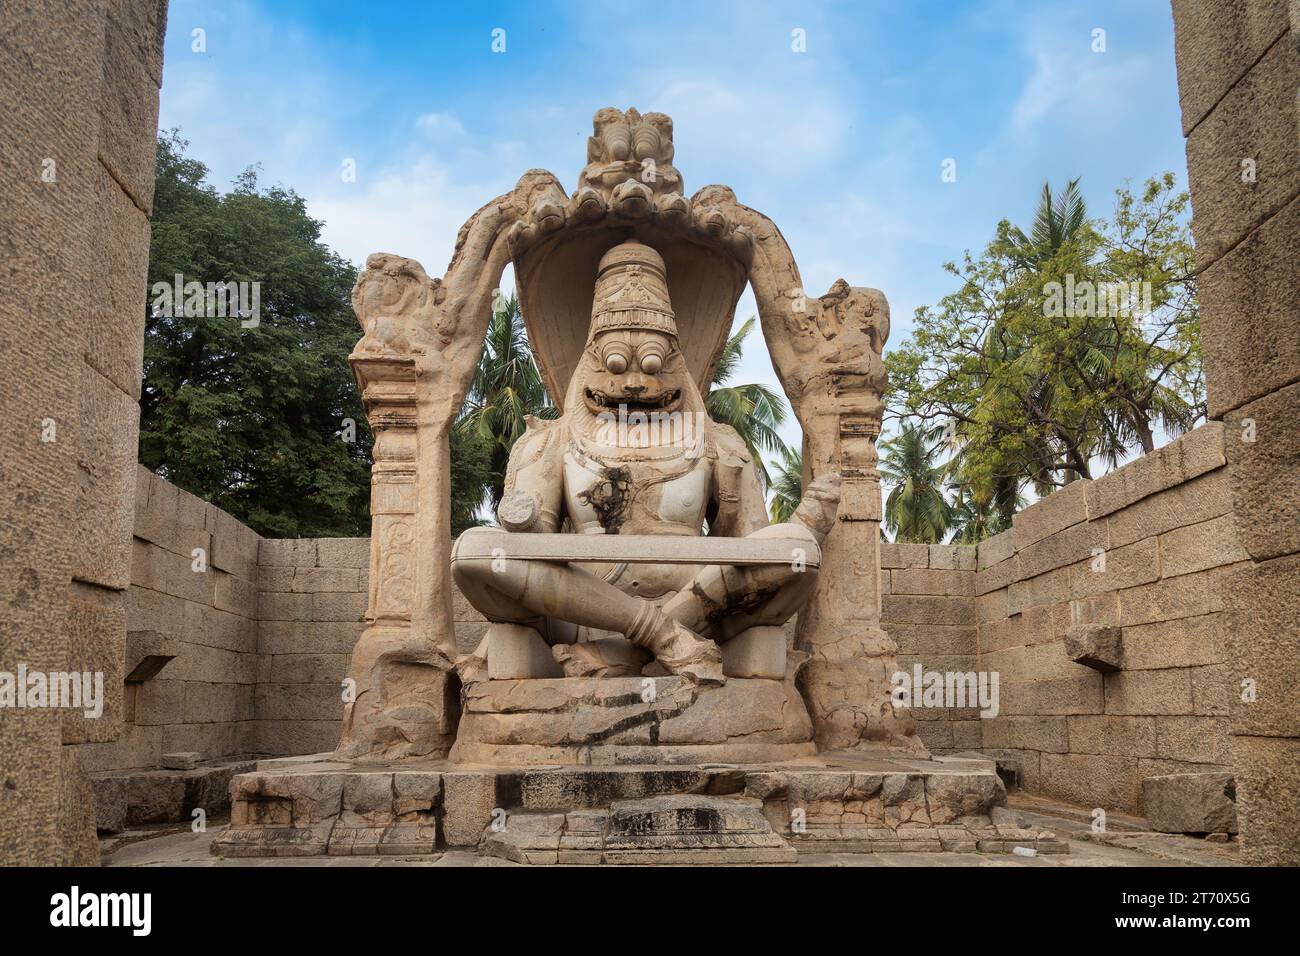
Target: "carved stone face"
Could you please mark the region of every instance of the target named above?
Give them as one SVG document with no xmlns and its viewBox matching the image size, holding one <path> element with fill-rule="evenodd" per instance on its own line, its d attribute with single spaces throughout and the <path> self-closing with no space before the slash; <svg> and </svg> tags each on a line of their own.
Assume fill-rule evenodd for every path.
<svg viewBox="0 0 1300 956">
<path fill-rule="evenodd" d="M 618 412 L 620 406 L 627 406 L 628 412 L 672 412 L 680 409 L 683 398 L 681 379 L 684 372 L 684 360 L 673 338 L 660 332 L 640 330 L 617 329 L 597 333 L 583 357 L 588 366 L 583 398 L 587 408 L 595 414 Z"/>
</svg>

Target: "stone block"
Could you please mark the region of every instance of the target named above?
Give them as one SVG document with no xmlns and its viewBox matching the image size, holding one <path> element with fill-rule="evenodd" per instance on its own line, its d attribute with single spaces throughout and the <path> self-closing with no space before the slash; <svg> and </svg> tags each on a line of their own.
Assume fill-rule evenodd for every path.
<svg viewBox="0 0 1300 956">
<path fill-rule="evenodd" d="M 1107 520 L 1109 526 L 1111 547 L 1115 548 L 1227 514 L 1232 510 L 1232 492 L 1227 470 L 1218 470 L 1212 473 L 1200 476 L 1186 483 L 1155 494 L 1132 506 L 1110 516 Z"/>
<path fill-rule="evenodd" d="M 1256 64 L 1225 95 L 1187 137 L 1187 156 L 1198 267 L 1204 270 L 1300 192 L 1300 167 L 1296 166 L 1295 92 L 1300 82 L 1300 59 L 1288 44 L 1276 41 Z M 1243 175 L 1243 159 L 1254 163 L 1251 176 Z M 1277 117 L 1289 117 L 1291 122 L 1278 122 Z"/>
<path fill-rule="evenodd" d="M 1218 701 L 1231 703 L 1236 732 L 1250 735 L 1300 737 L 1300 711 L 1296 706 L 1296 688 L 1300 686 L 1300 643 L 1297 639 L 1296 623 L 1300 618 L 1300 554 L 1242 566 L 1223 584 L 1231 609 L 1223 625 L 1231 647 L 1232 674 L 1220 677 Z M 1252 681 L 1253 701 L 1242 702 L 1242 681 Z"/>
<path fill-rule="evenodd" d="M 1249 556 L 1239 539 L 1233 514 L 1225 515 L 1168 532 L 1159 537 L 1161 574 L 1166 578 L 1247 560 Z"/>
<path fill-rule="evenodd" d="M 74 579 L 122 591 L 132 583 L 132 541 L 139 409 L 135 399 L 93 369 L 86 369 L 81 378 L 79 393 L 80 417 L 77 444 L 77 495 L 72 528 L 72 572 Z"/>
<path fill-rule="evenodd" d="M 1076 480 L 1014 514 L 1013 521 L 1016 551 L 1022 554 L 1033 544 L 1087 519 L 1086 496 L 1088 482 Z"/>
<path fill-rule="evenodd" d="M 1197 291 L 1201 306 L 1201 333 L 1210 417 L 1221 418 L 1230 411 L 1300 379 L 1300 322 L 1295 321 L 1295 289 L 1300 287 L 1300 198 L 1295 198 L 1197 277 Z M 1227 440 L 1238 440 L 1240 433 L 1229 430 Z"/>
<path fill-rule="evenodd" d="M 292 591 L 313 593 L 320 592 L 360 592 L 360 571 L 352 568 L 323 568 L 319 567 L 305 568 L 300 567 L 296 570 L 292 584 Z"/>
<path fill-rule="evenodd" d="M 82 305 L 79 324 L 84 330 L 84 360 L 127 397 L 137 402 L 140 396 L 145 316 L 141 300 L 147 281 L 149 246 L 149 218 L 100 165 L 95 171 L 95 203 L 84 212 L 93 222 L 98 240 L 93 247 L 96 294 L 88 297 Z M 152 156 L 153 138 L 138 137 Z M 152 181 L 152 158 L 149 175 Z"/>
<path fill-rule="evenodd" d="M 1041 755 L 1040 775 L 1034 790 L 1088 808 L 1102 808 L 1109 812 L 1118 811 L 1137 814 L 1141 800 L 1141 776 L 1138 759 L 1131 756 L 1045 753 Z"/>
<path fill-rule="evenodd" d="M 1071 594 L 1075 600 L 1153 582 L 1160 577 L 1161 555 L 1157 540 L 1153 536 L 1122 547 L 1115 547 L 1091 554 L 1070 567 Z"/>
<path fill-rule="evenodd" d="M 182 770 L 192 770 L 197 768 L 202 757 L 200 753 L 192 751 L 163 754 L 159 765 L 165 769 Z"/>
<path fill-rule="evenodd" d="M 256 685 L 255 711 L 257 720 L 341 720 L 343 713 L 342 691 L 338 684 L 273 684 Z"/>
<path fill-rule="evenodd" d="M 124 24 L 109 17 L 104 33 L 103 82 L 98 108 L 102 117 L 99 131 L 98 150 L 99 159 L 131 197 L 134 203 L 147 214 L 151 214 L 153 201 L 155 140 L 137 135 L 137 131 L 157 128 L 159 105 L 159 81 L 150 73 L 150 64 L 139 56 L 140 38 L 129 35 Z"/>
<path fill-rule="evenodd" d="M 1300 470 L 1300 429 L 1295 425 L 1300 419 L 1300 381 L 1235 410 L 1224 419 L 1228 434 L 1226 445 L 1232 478 L 1237 533 L 1243 546 L 1257 562 L 1300 551 L 1300 482 L 1295 479 Z M 1254 422 L 1254 436 L 1247 431 L 1247 420 Z"/>
<path fill-rule="evenodd" d="M 886 569 L 897 568 L 927 568 L 929 564 L 929 546 L 922 544 L 899 543 L 893 542 L 880 542 L 880 557 L 881 567 Z"/>
<path fill-rule="evenodd" d="M 1190 773 L 1148 777 L 1142 781 L 1142 811 L 1154 830 L 1170 833 L 1237 833 L 1236 788 L 1232 775 L 1225 773 Z"/>
<path fill-rule="evenodd" d="M 887 620 L 903 623 L 915 623 L 945 625 L 974 625 L 974 606 L 972 598 L 956 597 L 887 594 L 882 596 L 882 617 Z"/>
<path fill-rule="evenodd" d="M 1224 604 L 1222 589 L 1228 575 L 1240 567 L 1231 565 L 1160 580 L 1149 584 L 1125 589 L 1119 592 L 1120 606 L 1119 623 L 1125 627 L 1198 616 L 1223 610 Z"/>
<path fill-rule="evenodd" d="M 62 739 L 65 744 L 112 741 L 120 735 L 123 725 L 124 700 L 122 667 L 125 654 L 127 620 L 125 606 L 120 593 L 74 583 L 69 590 L 66 623 L 67 643 L 66 656 L 56 670 L 72 675 L 67 682 L 60 680 L 60 692 L 71 695 L 68 699 L 78 701 L 79 705 L 62 709 L 59 713 L 62 725 Z M 99 697 L 93 704 L 84 694 L 88 692 Z M 89 687 L 84 677 L 89 674 Z"/>
<path fill-rule="evenodd" d="M 1186 715 L 1192 713 L 1193 707 L 1190 670 L 1184 667 L 1166 670 L 1119 672 L 1107 676 L 1105 684 L 1106 703 L 1105 712 L 1109 714 L 1130 715 Z"/>
<path fill-rule="evenodd" d="M 313 620 L 320 621 L 363 623 L 368 605 L 368 595 L 359 593 L 312 593 L 311 614 Z"/>
<path fill-rule="evenodd" d="M 101 833 L 118 833 L 127 826 L 128 794 L 127 779 L 119 775 L 107 775 L 91 774 L 90 780 L 95 802 L 95 818 L 97 831 Z"/>
<path fill-rule="evenodd" d="M 288 684 L 327 684 L 338 687 L 346 674 L 349 656 L 344 654 L 314 654 L 307 653 L 278 655 L 271 657 L 267 683 Z"/>
<path fill-rule="evenodd" d="M 318 565 L 322 568 L 348 568 L 362 570 L 368 569 L 370 564 L 370 538 L 322 538 L 316 539 Z"/>
<path fill-rule="evenodd" d="M 1201 475 L 1222 467 L 1225 462 L 1223 447 L 1223 425 L 1212 420 L 1151 452 L 1136 459 L 1090 483 L 1087 490 L 1089 516 L 1093 521 L 1128 507 L 1151 495 L 1189 482 Z M 1154 532 L 1117 536 L 1112 525 L 1111 544 L 1116 547 Z M 1204 516 L 1211 517 L 1225 512 L 1219 511 Z M 1201 491 L 1187 496 L 1194 499 Z M 1186 520 L 1168 526 L 1177 527 Z"/>
<path fill-rule="evenodd" d="M 1225 635 L 1226 618 L 1221 614 L 1213 613 L 1197 617 L 1126 627 L 1123 634 L 1124 656 L 1124 669 L 1129 670 L 1145 670 L 1178 667 L 1194 667 L 1220 663 L 1226 660 Z"/>
<path fill-rule="evenodd" d="M 1141 757 L 1154 757 L 1157 751 L 1156 718 L 1108 715 L 1076 715 L 1067 717 L 1068 751 L 1074 753 L 1118 755 Z"/>
<path fill-rule="evenodd" d="M 1286 0 L 1178 0 L 1172 4 L 1183 135 L 1189 134 L 1256 62 L 1287 30 Z"/>
<path fill-rule="evenodd" d="M 1065 634 L 1065 652 L 1072 661 L 1105 673 L 1117 671 L 1122 667 L 1123 652 L 1120 628 L 1101 624 L 1084 624 L 1071 627 Z"/>
<path fill-rule="evenodd" d="M 1235 736 L 1233 740 L 1233 765 L 1237 789 L 1238 817 L 1242 841 L 1241 863 L 1252 866 L 1300 866 L 1300 804 L 1293 796 L 1300 791 L 1300 740 L 1290 737 Z"/>
<path fill-rule="evenodd" d="M 1004 715 L 1065 715 L 1102 713 L 1104 709 L 1104 695 L 1102 675 L 1085 670 L 1079 677 L 1021 682 L 1001 682 L 999 687 L 1000 713 Z"/>
<path fill-rule="evenodd" d="M 224 571 L 213 569 L 214 605 L 217 609 L 230 612 L 249 619 L 257 617 L 257 590 L 253 583 Z"/>
<path fill-rule="evenodd" d="M 998 749 L 1011 749 L 1034 750 L 1042 752 L 1065 753 L 1070 751 L 1067 732 L 1067 720 L 1075 719 L 1062 716 L 999 716 L 983 722 L 983 746 Z"/>
<path fill-rule="evenodd" d="M 308 593 L 274 592 L 261 591 L 258 596 L 258 621 L 279 621 L 308 622 L 312 620 L 313 595 Z"/>
<path fill-rule="evenodd" d="M 1160 716 L 1154 718 L 1157 732 L 1157 757 L 1164 759 L 1180 760 L 1195 763 L 1226 765 L 1231 761 L 1230 729 L 1229 720 L 1225 717 L 1207 716 Z"/>
<path fill-rule="evenodd" d="M 482 837 L 484 829 L 492 820 L 494 810 L 498 809 L 496 793 L 496 777 L 495 773 L 449 772 L 442 775 L 444 810 L 442 825 L 444 841 L 449 846 L 476 846 Z"/>
<path fill-rule="evenodd" d="M 1012 529 L 985 539 L 977 545 L 977 570 L 983 571 L 1012 557 L 1016 551 L 1016 540 L 1013 525 Z"/>
<path fill-rule="evenodd" d="M 317 563 L 317 548 L 315 539 L 260 539 L 258 547 L 258 564 L 263 566 L 286 567 L 315 567 Z"/>
<path fill-rule="evenodd" d="M 917 569 L 897 569 L 890 572 L 890 581 L 889 590 L 894 594 L 958 596 L 973 596 L 974 575 L 969 571 Z"/>
<path fill-rule="evenodd" d="M 763 678 L 775 680 L 782 680 L 786 674 L 787 652 L 785 633 L 780 627 L 750 627 L 721 645 L 723 669 L 725 676 L 737 678 Z"/>
</svg>

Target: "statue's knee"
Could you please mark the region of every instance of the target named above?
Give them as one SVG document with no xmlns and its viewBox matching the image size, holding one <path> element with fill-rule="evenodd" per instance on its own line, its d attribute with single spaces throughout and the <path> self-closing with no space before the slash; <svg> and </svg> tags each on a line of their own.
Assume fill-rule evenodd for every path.
<svg viewBox="0 0 1300 956">
<path fill-rule="evenodd" d="M 493 528 L 471 528 L 462 533 L 452 549 L 451 564 L 453 579 L 462 590 L 476 589 L 487 584 L 499 590 L 510 590 L 511 571 L 518 573 L 523 562 L 517 559 L 509 560 L 505 540 L 509 534 Z"/>
</svg>

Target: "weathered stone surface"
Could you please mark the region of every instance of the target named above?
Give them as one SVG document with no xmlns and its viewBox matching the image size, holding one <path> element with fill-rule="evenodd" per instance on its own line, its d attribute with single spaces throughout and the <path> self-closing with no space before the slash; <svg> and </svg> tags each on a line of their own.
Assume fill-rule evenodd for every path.
<svg viewBox="0 0 1300 956">
<path fill-rule="evenodd" d="M 1197 291 L 1201 304 L 1201 333 L 1205 356 L 1206 388 L 1210 415 L 1216 418 L 1300 379 L 1300 324 L 1294 320 L 1294 291 L 1300 284 L 1300 197 L 1296 197 L 1198 276 Z M 1229 442 L 1237 440 L 1240 434 L 1229 429 L 1225 435 Z"/>
<path fill-rule="evenodd" d="M 1179 0 L 1173 7 L 1183 134 L 1187 135 L 1202 121 L 1216 104 L 1287 30 L 1286 0 Z"/>
<path fill-rule="evenodd" d="M 1121 670 L 1123 662 L 1122 632 L 1120 628 L 1101 624 L 1084 624 L 1072 627 L 1066 632 L 1065 641 L 1066 652 L 1072 661 L 1105 673 Z"/>
<path fill-rule="evenodd" d="M 496 775 L 489 772 L 450 772 L 442 775 L 444 808 L 443 821 L 443 837 L 447 846 L 473 846 L 478 844 L 498 805 L 496 790 Z"/>
<path fill-rule="evenodd" d="M 1300 81 L 1300 67 L 1294 49 L 1279 40 L 1273 43 L 1258 62 L 1225 95 L 1187 137 L 1187 157 L 1198 265 L 1205 269 L 1245 237 L 1249 231 L 1282 208 L 1300 192 L 1300 170 L 1295 162 L 1295 91 Z M 1244 175 L 1243 159 L 1254 163 L 1254 176 Z M 1292 122 L 1275 122 L 1278 117 L 1288 117 Z"/>
<path fill-rule="evenodd" d="M 1233 496 L 1237 534 L 1251 557 L 1258 561 L 1300 552 L 1300 482 L 1292 480 L 1300 467 L 1300 429 L 1293 425 L 1300 417 L 1300 381 L 1235 410 L 1224 419 L 1228 435 L 1226 445 L 1233 482 Z"/>
<path fill-rule="evenodd" d="M 1224 773 L 1192 773 L 1147 777 L 1142 781 L 1142 811 L 1154 830 L 1172 833 L 1237 833 L 1236 788 L 1232 775 Z"/>
</svg>

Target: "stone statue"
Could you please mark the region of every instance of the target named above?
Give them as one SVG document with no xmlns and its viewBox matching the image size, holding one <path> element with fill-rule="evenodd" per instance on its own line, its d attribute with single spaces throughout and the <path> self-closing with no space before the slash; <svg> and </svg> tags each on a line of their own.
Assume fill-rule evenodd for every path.
<svg viewBox="0 0 1300 956">
<path fill-rule="evenodd" d="M 719 184 L 688 194 L 676 163 L 672 120 L 664 114 L 605 108 L 595 114 L 584 167 L 571 195 L 549 171 L 529 169 L 511 191 L 486 203 L 461 228 L 445 275 L 430 278 L 418 262 L 383 252 L 370 257 L 353 293 L 364 335 L 350 358 L 374 438 L 368 624 L 351 657 L 339 757 L 369 759 L 439 756 L 470 762 L 656 762 L 770 760 L 868 746 L 923 753 L 914 719 L 889 696 L 897 647 L 880 625 L 879 529 L 881 504 L 874 440 L 880 431 L 888 305 L 883 293 L 837 280 L 821 298 L 806 294 L 794 257 L 776 225 Z M 451 541 L 449 432 L 474 376 L 503 269 L 512 264 L 523 315 L 546 389 L 563 413 L 555 422 L 533 422 L 512 451 L 498 528 L 475 529 Z M 736 433 L 708 419 L 702 397 L 746 286 L 752 287 L 771 361 L 804 434 L 804 497 L 792 521 L 769 526 L 754 464 Z M 491 621 L 477 650 L 464 655 L 452 617 L 457 588 Z M 781 626 L 798 616 L 792 639 Z"/>
<path fill-rule="evenodd" d="M 494 641 L 546 640 L 569 676 L 671 673 L 717 684 L 725 681 L 720 645 L 743 635 L 780 644 L 770 655 L 784 661 L 785 636 L 779 629 L 811 595 L 817 573 L 805 560 L 831 529 L 839 497 L 839 476 L 830 473 L 811 486 L 791 522 L 770 526 L 754 463 L 736 432 L 711 420 L 680 350 L 662 257 L 649 246 L 631 239 L 610 249 L 599 262 L 588 342 L 569 386 L 561 418 L 533 424 L 511 453 L 498 529 L 476 528 L 463 533 L 452 555 L 453 577 L 467 598 L 491 621 L 530 628 L 495 628 L 463 670 L 466 677 L 492 655 Z M 595 562 L 585 567 L 566 562 L 516 556 L 511 542 L 521 534 L 558 532 L 564 525 L 577 535 L 645 535 L 677 538 L 681 555 L 694 563 Z M 709 536 L 778 538 L 792 544 L 787 563 L 752 567 L 706 564 L 689 542 L 702 535 L 707 521 Z M 627 636 L 628 648 L 616 637 L 586 638 L 607 632 Z M 544 666 L 534 673 L 510 676 L 549 676 Z"/>
</svg>

